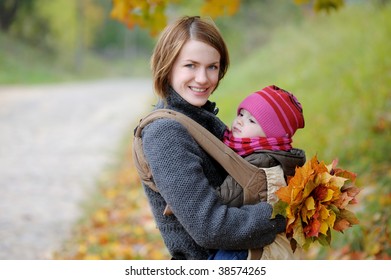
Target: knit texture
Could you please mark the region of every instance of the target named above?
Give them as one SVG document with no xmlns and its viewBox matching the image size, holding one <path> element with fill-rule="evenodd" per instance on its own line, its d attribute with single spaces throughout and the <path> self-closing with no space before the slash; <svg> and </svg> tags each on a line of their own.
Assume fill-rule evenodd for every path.
<svg viewBox="0 0 391 280">
<path fill-rule="evenodd" d="M 239 155 L 244 156 L 254 153 L 255 151 L 264 150 L 283 151 L 287 151 L 292 148 L 291 144 L 292 140 L 290 137 L 272 137 L 268 138 L 264 137 L 242 138 L 234 137 L 232 131 L 226 130 L 224 134 L 223 142 L 229 147 L 239 154 Z"/>
<path fill-rule="evenodd" d="M 285 219 L 281 218 L 270 220 L 272 210 L 271 206 L 265 203 L 239 208 L 229 208 L 220 202 L 215 190 L 223 181 L 227 174 L 211 157 L 202 150 L 182 125 L 172 119 L 161 119 L 153 122 L 143 129 L 142 137 L 145 156 L 150 166 L 159 194 L 144 186 L 144 188 L 150 203 L 157 226 L 171 255 L 176 259 L 207 259 L 210 249 L 236 249 L 259 248 L 271 243 L 277 234 L 285 230 Z M 172 91 L 165 103 L 159 102 L 156 108 L 166 108 L 175 110 L 185 114 L 202 125 L 219 138 L 222 139 L 226 126 L 213 114 L 215 107 L 210 101 L 202 108 L 194 107 L 181 98 L 178 94 Z M 174 216 L 161 215 L 167 203 L 171 206 Z"/>
<path fill-rule="evenodd" d="M 295 133 L 297 129 L 304 127 L 304 119 L 302 106 L 294 95 L 274 85 L 263 88 L 262 90 L 261 90 L 247 96 L 238 106 L 238 114 L 242 108 L 243 109 L 247 110 L 257 121 L 265 133 L 267 137 L 286 137 L 284 136 L 292 137 Z"/>
</svg>

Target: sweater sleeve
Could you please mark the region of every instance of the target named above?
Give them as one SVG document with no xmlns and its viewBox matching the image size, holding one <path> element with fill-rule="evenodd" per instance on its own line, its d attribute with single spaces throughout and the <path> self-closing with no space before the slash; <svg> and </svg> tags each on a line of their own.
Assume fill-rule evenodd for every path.
<svg viewBox="0 0 391 280">
<path fill-rule="evenodd" d="M 175 217 L 196 243 L 205 248 L 212 249 L 244 249 L 264 247 L 274 241 L 276 234 L 285 231 L 285 218 L 279 217 L 271 220 L 272 207 L 263 201 L 255 205 L 247 205 L 240 208 L 230 208 L 221 203 L 214 189 L 210 184 L 205 174 L 203 162 L 205 154 L 182 125 L 172 120 L 163 119 L 154 121 L 144 129 L 143 134 L 144 153 L 149 163 L 156 185 L 165 201 L 173 210 Z"/>
</svg>

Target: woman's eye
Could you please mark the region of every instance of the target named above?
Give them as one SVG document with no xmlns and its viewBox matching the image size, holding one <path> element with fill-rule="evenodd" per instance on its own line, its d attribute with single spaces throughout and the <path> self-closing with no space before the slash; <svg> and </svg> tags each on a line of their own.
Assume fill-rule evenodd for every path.
<svg viewBox="0 0 391 280">
<path fill-rule="evenodd" d="M 185 67 L 188 68 L 193 68 L 196 66 L 193 64 L 186 64 Z"/>
<path fill-rule="evenodd" d="M 208 67 L 212 70 L 218 70 L 218 66 L 214 65 L 212 65 Z"/>
</svg>

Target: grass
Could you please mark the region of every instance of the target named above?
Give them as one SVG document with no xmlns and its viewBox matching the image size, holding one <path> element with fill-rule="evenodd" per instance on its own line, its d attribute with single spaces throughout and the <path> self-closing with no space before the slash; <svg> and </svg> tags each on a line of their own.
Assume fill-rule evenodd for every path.
<svg viewBox="0 0 391 280">
<path fill-rule="evenodd" d="M 248 94 L 270 84 L 276 84 L 294 93 L 303 104 L 306 123 L 306 127 L 295 135 L 293 145 L 305 149 L 309 159 L 314 154 L 328 162 L 337 157 L 341 167 L 358 173 L 358 184 L 363 189 L 359 198 L 361 203 L 356 207 L 361 224 L 341 234 L 334 234 L 331 248 L 316 249 L 308 253 L 310 258 L 331 259 L 353 258 L 364 259 L 391 258 L 390 238 L 391 218 L 390 208 L 391 202 L 390 190 L 391 180 L 390 144 L 391 136 L 391 64 L 389 39 L 391 35 L 391 6 L 379 9 L 369 5 L 348 6 L 336 13 L 309 18 L 299 26 L 288 26 L 275 32 L 270 42 L 256 51 L 247 59 L 233 66 L 213 97 L 220 107 L 220 117 L 227 123 L 232 122 L 237 104 Z M 124 151 L 120 166 L 99 189 L 100 201 L 76 229 L 72 245 L 57 254 L 57 258 L 159 259 L 168 257 L 148 210 L 148 206 L 131 162 L 129 146 Z"/>
</svg>

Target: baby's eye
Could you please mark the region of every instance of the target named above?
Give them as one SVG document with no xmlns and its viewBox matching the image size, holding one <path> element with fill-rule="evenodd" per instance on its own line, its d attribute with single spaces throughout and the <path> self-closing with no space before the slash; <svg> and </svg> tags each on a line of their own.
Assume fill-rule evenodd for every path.
<svg viewBox="0 0 391 280">
<path fill-rule="evenodd" d="M 255 124 L 256 123 L 255 120 L 251 119 L 249 119 L 250 122 Z"/>
</svg>

